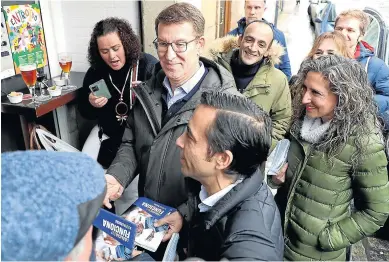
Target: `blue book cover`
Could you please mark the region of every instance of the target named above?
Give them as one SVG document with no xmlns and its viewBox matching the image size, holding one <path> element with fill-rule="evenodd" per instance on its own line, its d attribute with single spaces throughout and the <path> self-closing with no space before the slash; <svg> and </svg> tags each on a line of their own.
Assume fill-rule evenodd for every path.
<svg viewBox="0 0 389 262">
<path fill-rule="evenodd" d="M 97 258 L 100 261 L 117 261 L 130 259 L 134 246 L 139 246 L 155 253 L 169 227 L 166 225 L 158 227 L 154 227 L 154 222 L 160 219 L 175 211 L 175 209 L 144 197 L 140 197 L 136 201 L 126 213 L 121 217 L 102 209 L 100 211 L 94 222 L 94 226 L 101 229 L 95 243 Z"/>
</svg>

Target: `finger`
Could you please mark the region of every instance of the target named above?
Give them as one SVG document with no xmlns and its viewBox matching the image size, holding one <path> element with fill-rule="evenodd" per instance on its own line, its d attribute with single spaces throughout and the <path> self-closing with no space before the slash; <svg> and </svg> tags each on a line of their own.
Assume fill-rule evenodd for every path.
<svg viewBox="0 0 389 262">
<path fill-rule="evenodd" d="M 104 102 L 106 99 L 105 97 L 98 97 L 97 99 L 96 97 L 95 103 L 99 104 Z"/>
<path fill-rule="evenodd" d="M 109 198 L 110 197 L 106 196 L 103 202 L 103 203 L 107 208 L 111 209 L 112 208 L 112 204 L 111 206 Z"/>
<path fill-rule="evenodd" d="M 166 217 L 159 220 L 157 220 L 154 224 L 155 227 L 158 227 L 168 223 L 166 219 Z"/>
<path fill-rule="evenodd" d="M 169 238 L 171 238 L 173 233 L 172 230 L 169 229 L 165 235 L 164 236 L 162 240 L 162 242 L 166 242 L 167 241 L 171 239 Z"/>
<path fill-rule="evenodd" d="M 288 163 L 285 163 L 281 170 L 281 172 L 285 173 L 288 167 Z"/>
</svg>

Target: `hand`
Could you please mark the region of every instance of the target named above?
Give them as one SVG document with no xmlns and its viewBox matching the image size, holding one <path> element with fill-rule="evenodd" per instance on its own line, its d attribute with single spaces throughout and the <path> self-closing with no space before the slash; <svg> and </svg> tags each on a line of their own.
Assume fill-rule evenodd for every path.
<svg viewBox="0 0 389 262">
<path fill-rule="evenodd" d="M 93 107 L 100 108 L 104 106 L 108 101 L 108 99 L 104 97 L 98 97 L 96 96 L 92 93 L 90 93 L 89 96 L 89 101 Z"/>
<path fill-rule="evenodd" d="M 273 176 L 272 177 L 272 182 L 277 185 L 280 185 L 284 183 L 285 181 L 285 174 L 288 167 L 288 163 L 286 163 L 282 168 L 278 174 Z"/>
<path fill-rule="evenodd" d="M 142 83 L 142 81 L 132 81 L 132 86 L 135 87 L 136 87 Z"/>
<path fill-rule="evenodd" d="M 132 255 L 133 258 L 143 253 L 143 251 L 135 250 L 133 250 Z"/>
<path fill-rule="evenodd" d="M 173 233 L 179 233 L 182 228 L 183 224 L 183 218 L 181 214 L 177 211 L 176 211 L 171 214 L 155 222 L 153 226 L 158 227 L 166 224 L 169 225 L 169 228 L 164 237 L 162 241 L 163 242 L 164 242 L 170 239 Z"/>
<path fill-rule="evenodd" d="M 120 184 L 112 175 L 106 174 L 105 177 L 107 185 L 107 192 L 105 197 L 103 203 L 108 209 L 112 208 L 112 206 L 110 203 L 110 201 L 114 201 L 119 198 L 122 194 L 124 190 L 123 186 L 120 185 Z"/>
</svg>

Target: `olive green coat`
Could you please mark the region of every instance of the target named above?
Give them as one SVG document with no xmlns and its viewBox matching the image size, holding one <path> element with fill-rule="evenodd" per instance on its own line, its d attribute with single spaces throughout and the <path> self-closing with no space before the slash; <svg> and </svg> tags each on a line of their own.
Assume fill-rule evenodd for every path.
<svg viewBox="0 0 389 262">
<path fill-rule="evenodd" d="M 352 137 L 338 155 L 331 160 L 333 164 L 329 163 L 324 153 L 317 150 L 310 144 L 302 140 L 299 136 L 291 132 L 291 144 L 288 156 L 288 167 L 285 184 L 278 191 L 276 198 L 282 216 L 285 239 L 285 251 L 284 256 L 286 260 L 345 260 L 346 252 L 346 247 L 376 232 L 386 221 L 389 211 L 389 191 L 387 165 L 387 161 L 383 145 L 378 134 L 371 134 L 367 144 L 364 148 L 364 156 L 354 170 L 351 164 L 351 157 L 356 150 Z M 357 210 L 351 213 L 350 204 L 353 198 Z"/>
<path fill-rule="evenodd" d="M 243 95 L 252 100 L 270 114 L 273 123 L 272 140 L 272 148 L 274 148 L 275 144 L 284 137 L 289 128 L 292 111 L 291 106 L 291 97 L 287 78 L 282 71 L 275 68 L 274 64 L 279 63 L 279 59 L 283 53 L 283 47 L 281 46 L 275 41 L 269 51 L 269 56 L 265 58 L 265 62 L 260 68 L 252 80 L 243 92 Z M 228 36 L 224 38 L 218 39 L 214 42 L 208 52 L 208 56 L 232 73 L 230 63 L 233 52 L 238 52 L 237 45 L 237 38 Z"/>
</svg>

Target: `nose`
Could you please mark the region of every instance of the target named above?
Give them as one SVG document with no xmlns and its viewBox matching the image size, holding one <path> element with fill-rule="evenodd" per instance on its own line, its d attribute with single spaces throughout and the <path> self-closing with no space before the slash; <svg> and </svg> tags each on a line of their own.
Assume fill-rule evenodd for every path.
<svg viewBox="0 0 389 262">
<path fill-rule="evenodd" d="M 311 98 L 309 93 L 310 92 L 306 91 L 305 92 L 302 99 L 302 104 L 303 104 L 305 105 L 310 103 L 311 102 Z"/>
<path fill-rule="evenodd" d="M 185 148 L 184 147 L 184 143 L 183 139 L 184 141 L 184 136 L 186 132 L 184 132 L 181 136 L 177 138 L 176 143 L 177 146 L 181 149 Z"/>
<path fill-rule="evenodd" d="M 250 15 L 255 15 L 255 10 L 256 9 L 252 8 L 250 10 Z"/>
<path fill-rule="evenodd" d="M 116 56 L 116 52 L 115 51 L 111 49 L 109 52 L 109 58 L 112 59 Z"/>
<path fill-rule="evenodd" d="M 165 56 L 167 60 L 171 61 L 176 57 L 176 53 L 173 49 L 172 45 L 169 45 L 166 51 L 166 52 Z"/>
<path fill-rule="evenodd" d="M 341 33 L 347 38 L 348 34 L 347 29 L 342 29 Z"/>
</svg>

